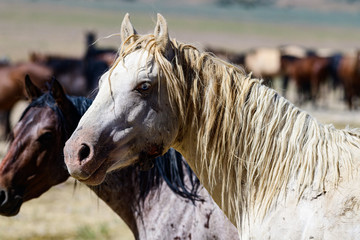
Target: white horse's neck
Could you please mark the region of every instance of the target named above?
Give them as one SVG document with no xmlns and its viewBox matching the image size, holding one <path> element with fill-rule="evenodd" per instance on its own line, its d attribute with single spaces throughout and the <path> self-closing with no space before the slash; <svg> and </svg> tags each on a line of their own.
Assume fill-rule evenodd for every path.
<svg viewBox="0 0 360 240">
<path fill-rule="evenodd" d="M 223 174 L 229 174 L 231 181 L 237 181 L 236 176 L 242 175 L 242 191 L 237 193 L 235 189 L 226 189 L 228 182 L 224 182 L 222 176 L 212 175 L 209 179 L 209 162 L 202 167 L 199 160 L 204 156 L 198 150 L 198 142 L 202 140 L 198 133 L 200 129 L 195 129 L 193 124 L 187 123 L 189 127 L 181 140 L 173 146 L 187 159 L 189 164 L 220 207 L 235 195 L 242 197 L 234 200 L 240 205 L 244 206 L 241 201 L 245 199 L 247 209 L 238 211 L 231 208 L 222 208 L 234 224 L 246 221 L 246 214 L 257 214 L 260 218 L 277 205 L 281 203 L 290 195 L 297 200 L 303 199 L 308 200 L 316 197 L 336 187 L 340 181 L 347 177 L 351 173 L 354 162 L 355 157 L 354 152 L 359 154 L 360 144 L 359 133 L 336 129 L 331 126 L 325 126 L 319 123 L 306 113 L 300 110 L 283 98 L 279 96 L 272 90 L 259 84 L 254 84 L 243 108 L 238 110 L 244 120 L 241 124 L 243 124 L 238 149 L 221 149 L 221 151 L 233 151 L 237 158 L 245 163 L 242 168 L 248 171 L 241 174 L 233 172 L 235 166 L 229 171 Z M 228 164 L 226 159 L 218 159 L 223 164 Z M 208 183 L 211 178 L 215 178 L 215 184 Z M 289 191 L 297 193 L 292 196 Z M 229 216 L 228 212 L 233 212 Z"/>
</svg>

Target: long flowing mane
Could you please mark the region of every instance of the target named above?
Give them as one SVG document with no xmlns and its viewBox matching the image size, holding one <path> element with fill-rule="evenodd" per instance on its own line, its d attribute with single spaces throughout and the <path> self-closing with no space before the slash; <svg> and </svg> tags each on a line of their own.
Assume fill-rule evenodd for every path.
<svg viewBox="0 0 360 240">
<path fill-rule="evenodd" d="M 189 166 L 183 158 L 180 153 L 171 148 L 162 156 L 158 157 L 154 159 L 154 167 L 147 171 L 143 171 L 139 170 L 139 166 L 134 166 L 137 170 L 139 172 L 137 181 L 140 188 L 139 198 L 142 202 L 146 197 L 153 189 L 157 189 L 164 181 L 172 191 L 176 194 L 180 196 L 193 202 L 202 200 L 198 193 L 200 183 L 198 179 Z M 189 184 L 185 184 L 185 178 L 188 178 Z"/>
<path fill-rule="evenodd" d="M 299 200 L 308 192 L 326 193 L 327 187 L 336 187 L 340 180 L 340 169 L 350 170 L 352 166 L 352 156 L 347 144 L 359 148 L 359 132 L 355 130 L 337 130 L 331 125 L 322 125 L 309 115 L 292 104 L 273 90 L 263 85 L 260 80 L 251 78 L 241 68 L 225 62 L 206 52 L 201 52 L 193 46 L 172 40 L 169 43 L 173 56 L 169 58 L 164 56 L 164 50 L 158 46 L 154 35 L 135 35 L 129 37 L 122 45 L 119 56 L 112 69 L 130 53 L 140 49 L 148 50 L 160 66 L 161 74 L 165 79 L 161 83 L 166 85 L 174 111 L 180 114 L 181 124 L 179 138 L 187 131 L 197 130 L 197 152 L 199 157 L 196 162 L 196 167 L 200 169 L 200 179 L 207 175 L 211 187 L 221 180 L 222 186 L 222 209 L 228 214 L 235 213 L 235 217 L 240 229 L 251 209 L 262 217 L 273 206 L 278 198 L 286 195 L 286 191 L 295 190 Z M 227 198 L 229 192 L 235 197 Z M 129 40 L 134 40 L 131 44 Z M 209 189 L 211 194 L 213 189 Z"/>
</svg>

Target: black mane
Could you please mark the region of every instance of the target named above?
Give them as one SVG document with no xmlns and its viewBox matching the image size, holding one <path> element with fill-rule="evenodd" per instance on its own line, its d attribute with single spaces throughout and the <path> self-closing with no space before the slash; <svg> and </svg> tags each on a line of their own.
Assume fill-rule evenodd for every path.
<svg viewBox="0 0 360 240">
<path fill-rule="evenodd" d="M 176 194 L 186 199 L 190 200 L 194 203 L 198 200 L 202 200 L 198 194 L 200 183 L 198 179 L 184 159 L 180 153 L 171 148 L 163 156 L 157 157 L 154 161 L 154 167 L 147 171 L 140 171 L 138 178 L 140 189 L 140 194 L 139 196 L 140 200 L 144 200 L 151 190 L 157 187 L 164 181 L 165 181 L 169 188 Z M 185 185 L 185 177 L 189 178 L 190 185 Z"/>
</svg>

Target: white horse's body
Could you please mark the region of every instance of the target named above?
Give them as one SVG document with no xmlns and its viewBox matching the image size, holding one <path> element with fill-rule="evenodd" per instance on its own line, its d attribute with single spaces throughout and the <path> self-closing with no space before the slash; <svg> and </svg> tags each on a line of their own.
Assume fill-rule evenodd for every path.
<svg viewBox="0 0 360 240">
<path fill-rule="evenodd" d="M 264 219 L 257 218 L 251 215 L 250 228 L 244 231 L 243 239 L 314 239 L 338 240 L 339 239 L 358 239 L 360 235 L 360 203 L 359 198 L 360 194 L 358 186 L 359 180 L 358 176 L 350 181 L 345 181 L 339 184 L 338 189 L 328 189 L 325 194 L 315 194 L 304 196 L 302 200 L 297 201 L 297 196 L 293 191 L 289 191 L 286 200 L 282 199 L 276 202 L 276 207 L 270 210 Z"/>
<path fill-rule="evenodd" d="M 103 182 L 106 172 L 132 164 L 141 159 L 162 153 L 170 147 L 177 149 L 186 159 L 205 187 L 233 224 L 237 226 L 241 237 L 247 239 L 356 239 L 360 234 L 360 194 L 358 185 L 359 179 L 360 133 L 356 130 L 338 130 L 331 126 L 324 126 L 280 96 L 273 90 L 262 85 L 259 80 L 249 78 L 238 68 L 199 51 L 193 47 L 169 39 L 165 20 L 159 15 L 154 35 L 138 36 L 126 16 L 122 26 L 123 47 L 119 59 L 108 73 L 101 78 L 99 92 L 92 105 L 82 118 L 77 128 L 65 147 L 65 158 L 70 174 L 86 183 L 97 184 Z"/>
</svg>

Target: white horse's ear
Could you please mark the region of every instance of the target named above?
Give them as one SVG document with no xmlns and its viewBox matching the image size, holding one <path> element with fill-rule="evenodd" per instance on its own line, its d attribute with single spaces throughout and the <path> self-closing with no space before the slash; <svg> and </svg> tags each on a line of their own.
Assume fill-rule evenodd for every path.
<svg viewBox="0 0 360 240">
<path fill-rule="evenodd" d="M 137 33 L 130 21 L 129 13 L 126 13 L 126 14 L 122 22 L 121 27 L 121 39 L 123 43 L 131 36 L 137 34 Z M 133 36 L 133 38 L 129 39 L 128 44 L 132 43 L 136 40 Z"/>
<path fill-rule="evenodd" d="M 163 54 L 167 57 L 173 56 L 173 51 L 171 47 L 170 40 L 169 36 L 168 31 L 167 23 L 165 19 L 162 15 L 158 13 L 157 16 L 157 23 L 154 31 L 154 35 L 157 45 L 161 50 Z"/>
</svg>

